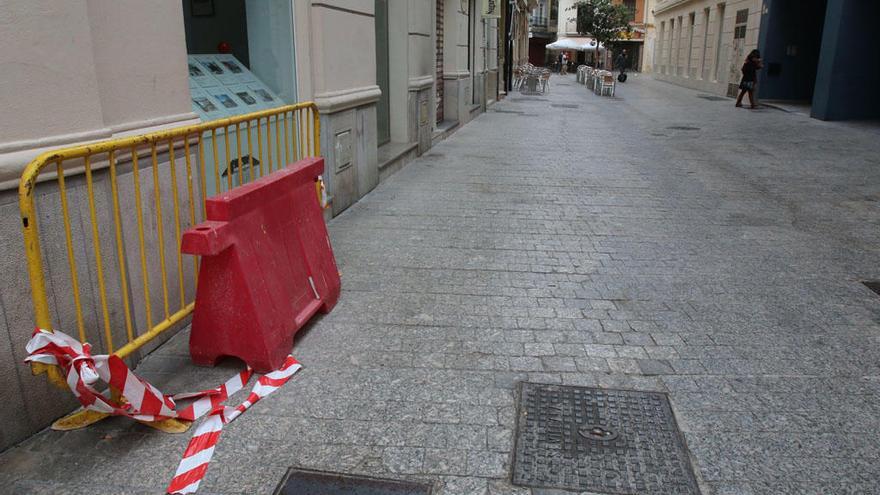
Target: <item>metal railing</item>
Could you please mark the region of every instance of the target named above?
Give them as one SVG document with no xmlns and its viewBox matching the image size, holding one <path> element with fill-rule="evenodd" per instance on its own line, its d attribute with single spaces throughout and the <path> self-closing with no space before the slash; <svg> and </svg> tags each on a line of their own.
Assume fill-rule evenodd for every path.
<svg viewBox="0 0 880 495">
<path fill-rule="evenodd" d="M 193 258 L 191 270 L 184 262 L 178 245 L 182 230 L 205 218 L 204 199 L 260 177 L 301 158 L 320 155 L 320 123 L 316 104 L 306 102 L 193 125 L 55 150 L 41 154 L 23 170 L 19 187 L 19 201 L 36 326 L 52 331 L 54 306 L 58 329 L 85 341 L 96 332 L 104 351 L 125 358 L 188 316 L 193 310 L 199 259 Z M 51 201 L 40 198 L 38 210 L 36 191 L 44 180 L 55 180 L 58 190 L 49 190 Z M 56 368 L 34 365 L 34 373 L 48 372 L 53 382 L 63 381 Z M 41 237 L 51 233 L 55 242 L 46 245 L 54 254 L 41 250 Z M 61 321 L 58 313 L 73 314 L 72 321 Z M 37 218 L 57 227 L 40 229 Z M 47 292 L 49 275 L 52 281 L 52 307 Z M 67 270 L 58 270 L 59 258 L 66 258 Z M 84 287 L 92 296 L 91 306 L 84 299 Z M 43 259 L 53 271 L 48 274 Z"/>
</svg>

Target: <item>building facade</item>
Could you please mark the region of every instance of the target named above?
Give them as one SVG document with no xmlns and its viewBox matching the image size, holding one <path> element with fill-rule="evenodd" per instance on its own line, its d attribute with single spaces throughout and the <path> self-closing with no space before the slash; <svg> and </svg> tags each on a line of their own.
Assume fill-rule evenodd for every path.
<svg viewBox="0 0 880 495">
<path fill-rule="evenodd" d="M 479 114 L 500 97 L 504 83 L 503 64 L 507 44 L 506 4 L 476 0 L 164 0 L 156 3 L 128 0 L 9 0 L 0 5 L 0 39 L 6 48 L 0 55 L 3 68 L 0 125 L 0 219 L 2 223 L 0 274 L 6 282 L 1 292 L 0 396 L 7 405 L 0 414 L 0 450 L 9 447 L 74 408 L 70 392 L 56 389 L 21 365 L 34 322 L 16 191 L 23 168 L 42 150 L 201 122 L 191 57 L 222 53 L 239 61 L 258 81 L 254 83 L 284 103 L 313 100 L 320 109 L 321 145 L 332 216 L 341 213 L 408 161 Z M 80 220 L 71 227 L 74 240 L 89 239 L 87 194 L 80 172 L 71 171 L 67 180 L 70 211 Z M 52 239 L 64 239 L 64 228 L 47 210 L 40 220 L 41 233 Z M 56 204 L 59 192 L 53 181 L 38 187 L 37 202 Z M 158 183 L 142 185 L 148 191 L 170 182 L 168 156 L 159 156 Z M 71 334 L 72 308 L 54 307 L 57 328 Z M 88 327 L 97 327 L 93 296 L 81 300 Z M 95 196 L 109 194 L 105 173 L 94 166 Z M 171 257 L 177 254 L 177 239 L 166 239 L 164 248 L 148 238 L 145 243 Z M 65 259 L 62 244 L 44 243 L 45 259 Z M 164 194 L 155 196 L 165 216 L 176 207 L 176 199 Z M 66 291 L 63 275 L 49 281 L 49 293 Z M 94 274 L 83 266 L 82 287 L 88 293 Z M 181 274 L 181 288 L 192 289 L 194 273 Z M 116 252 L 112 242 L 101 251 Z M 119 274 L 107 267 L 108 279 Z M 138 270 L 120 265 L 119 271 Z M 161 297 L 152 307 L 161 307 Z"/>
<path fill-rule="evenodd" d="M 714 0 L 657 0 L 653 10 L 656 36 L 653 43 L 653 72 L 655 78 L 720 95 L 735 95 L 740 77 L 740 68 L 748 52 L 758 47 L 762 0 L 731 0 L 720 3 Z"/>
<path fill-rule="evenodd" d="M 874 94 L 880 85 L 880 65 L 865 61 L 876 59 L 871 22 L 880 16 L 880 2 L 853 0 L 712 0 L 658 0 L 653 10 L 655 30 L 649 32 L 649 45 L 653 45 L 652 65 L 655 78 L 719 95 L 736 96 L 741 75 L 741 67 L 747 54 L 754 49 L 761 50 L 764 66 L 758 75 L 757 93 L 760 100 L 775 100 L 809 109 L 811 116 L 826 120 L 872 118 L 880 117 L 880 99 Z"/>
<path fill-rule="evenodd" d="M 646 49 L 645 44 L 650 23 L 649 24 L 651 0 L 611 0 L 614 5 L 623 5 L 629 13 L 630 32 L 623 35 L 617 42 L 627 51 L 628 66 L 629 70 L 642 71 L 650 67 L 650 58 L 646 58 Z M 558 38 L 577 38 L 589 35 L 577 32 L 576 14 L 575 5 L 577 0 L 557 0 L 559 4 L 559 14 L 555 31 Z M 595 64 L 595 52 L 582 52 L 573 54 L 573 61 L 579 64 L 582 63 Z M 616 55 L 610 50 L 604 53 L 603 62 L 608 68 Z"/>
<path fill-rule="evenodd" d="M 534 65 L 539 66 L 547 66 L 551 61 L 546 49 L 546 45 L 555 41 L 557 36 L 557 29 L 559 14 L 559 0 L 539 0 L 537 7 L 529 14 L 529 62 Z"/>
</svg>

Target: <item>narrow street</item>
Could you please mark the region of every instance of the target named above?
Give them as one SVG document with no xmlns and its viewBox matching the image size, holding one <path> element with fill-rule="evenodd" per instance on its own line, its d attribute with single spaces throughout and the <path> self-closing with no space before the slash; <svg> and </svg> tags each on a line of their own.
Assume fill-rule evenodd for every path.
<svg viewBox="0 0 880 495">
<path fill-rule="evenodd" d="M 328 225 L 344 285 L 339 306 L 300 333 L 293 353 L 306 367 L 288 384 L 225 429 L 200 494 L 270 494 L 289 466 L 434 482 L 444 495 L 534 493 L 510 484 L 518 381 L 667 392 L 703 494 L 875 493 L 880 485 L 880 298 L 860 282 L 880 278 L 880 132 L 869 124 L 826 122 L 772 108 L 736 109 L 731 99 L 706 99 L 704 94 L 634 74 L 613 99 L 595 96 L 569 77 L 552 76 L 549 95 L 513 94 L 397 173 Z M 63 433 L 46 431 L 0 456 L 0 481 L 15 494 L 159 494 L 173 474 L 191 434 L 167 435 L 117 417 L 84 430 Z M 139 370 L 167 393 L 211 388 L 237 370 L 235 363 L 209 371 L 189 366 L 184 332 L 146 359 Z"/>
</svg>

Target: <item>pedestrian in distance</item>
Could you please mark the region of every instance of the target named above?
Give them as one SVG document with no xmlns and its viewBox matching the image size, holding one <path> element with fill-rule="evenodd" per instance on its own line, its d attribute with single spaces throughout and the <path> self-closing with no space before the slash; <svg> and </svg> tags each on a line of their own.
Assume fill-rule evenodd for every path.
<svg viewBox="0 0 880 495">
<path fill-rule="evenodd" d="M 754 93 L 757 82 L 757 72 L 763 66 L 759 50 L 755 49 L 749 53 L 741 69 L 742 77 L 739 87 L 740 91 L 736 101 L 736 107 L 742 107 L 742 100 L 744 95 L 748 94 L 751 109 L 758 108 Z"/>
<path fill-rule="evenodd" d="M 619 55 L 615 58 L 615 67 L 619 69 L 618 82 L 625 82 L 627 78 L 626 74 L 627 62 L 627 52 L 624 48 Z"/>
<path fill-rule="evenodd" d="M 562 74 L 563 60 L 564 54 L 560 53 L 557 58 L 557 73 Z"/>
<path fill-rule="evenodd" d="M 561 72 L 562 76 L 567 74 L 568 64 L 569 59 L 567 53 L 564 52 L 562 55 L 561 68 Z"/>
</svg>

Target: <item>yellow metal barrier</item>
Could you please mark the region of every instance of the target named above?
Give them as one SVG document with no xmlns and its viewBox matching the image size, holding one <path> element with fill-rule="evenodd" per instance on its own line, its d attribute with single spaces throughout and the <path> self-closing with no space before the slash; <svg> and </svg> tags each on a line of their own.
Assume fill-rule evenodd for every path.
<svg viewBox="0 0 880 495">
<path fill-rule="evenodd" d="M 185 318 L 194 309 L 194 289 L 187 290 L 184 263 L 178 247 L 173 259 L 166 259 L 166 238 L 181 239 L 181 217 L 188 227 L 205 217 L 204 198 L 246 183 L 302 158 L 320 155 L 320 123 L 316 104 L 306 102 L 198 124 L 55 150 L 41 154 L 24 169 L 19 186 L 19 201 L 36 326 L 49 330 L 53 329 L 43 257 L 50 258 L 41 249 L 35 193 L 39 181 L 54 179 L 57 183 L 71 294 L 54 293 L 53 302 L 68 295 L 72 301 L 74 322 L 59 322 L 61 329 L 85 342 L 87 334 L 81 290 L 80 269 L 89 269 L 89 282 L 97 286 L 95 318 L 102 330 L 103 350 L 125 358 Z M 75 242 L 71 203 L 65 178 L 83 175 L 88 213 L 79 219 L 83 241 L 90 237 L 91 251 Z M 97 413 L 80 413 L 55 424 L 59 428 L 81 427 L 105 417 Z M 108 286 L 111 271 L 117 271 L 122 314 L 110 309 Z M 121 209 L 121 177 L 129 173 L 134 197 L 134 211 Z M 96 204 L 96 182 L 109 182 L 109 214 Z M 67 387 L 56 366 L 34 365 L 34 374 L 46 372 L 55 385 Z M 149 262 L 148 238 L 158 244 L 158 282 L 149 275 L 157 267 Z M 164 195 L 170 194 L 174 225 L 166 225 L 168 201 L 163 202 L 163 178 L 168 179 Z M 124 330 L 124 342 L 115 341 L 112 321 L 122 319 Z M 136 250 L 126 245 L 126 232 L 133 239 L 136 224 Z M 136 288 L 127 269 L 137 270 L 141 281 Z M 141 161 L 149 159 L 151 174 L 142 174 Z M 154 322 L 154 301 L 161 299 L 159 318 Z M 117 259 L 109 264 L 103 259 L 107 248 Z M 149 195 L 152 186 L 152 211 L 142 203 Z M 192 287 L 198 270 L 198 260 L 193 258 Z M 185 169 L 181 188 L 179 170 L 181 160 Z M 128 265 L 134 250 L 138 265 Z M 138 322 L 134 311 L 141 309 L 142 319 Z M 164 428 L 180 432 L 178 425 Z M 136 221 L 125 225 L 133 213 Z"/>
</svg>

